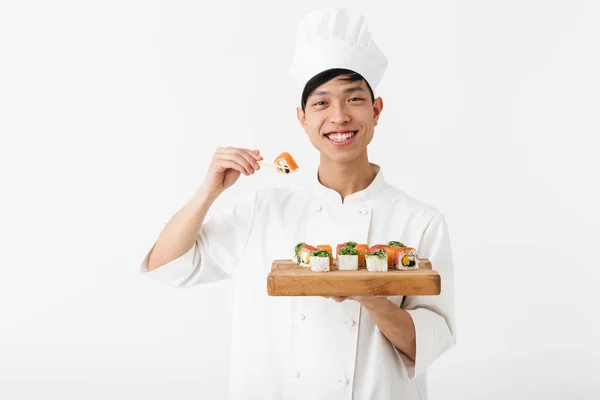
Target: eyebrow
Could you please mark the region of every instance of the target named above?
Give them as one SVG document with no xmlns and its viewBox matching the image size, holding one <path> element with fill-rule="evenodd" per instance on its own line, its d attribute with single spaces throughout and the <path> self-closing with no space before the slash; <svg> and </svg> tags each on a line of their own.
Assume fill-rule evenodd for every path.
<svg viewBox="0 0 600 400">
<path fill-rule="evenodd" d="M 363 92 L 366 90 L 358 85 L 357 87 L 353 87 L 345 89 L 343 93 L 345 94 L 355 92 Z M 317 96 L 322 95 L 328 95 L 331 93 L 328 91 L 320 90 L 322 91 L 316 91 L 312 93 L 309 97 Z"/>
</svg>

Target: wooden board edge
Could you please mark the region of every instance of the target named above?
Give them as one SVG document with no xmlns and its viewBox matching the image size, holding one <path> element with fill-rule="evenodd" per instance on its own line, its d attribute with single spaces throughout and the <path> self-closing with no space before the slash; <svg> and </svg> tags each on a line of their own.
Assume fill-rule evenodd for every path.
<svg viewBox="0 0 600 400">
<path fill-rule="evenodd" d="M 356 291 L 346 292 L 340 290 L 326 293 L 312 288 L 302 291 L 298 290 L 294 291 L 287 290 L 279 288 L 279 281 L 282 279 L 294 279 L 294 277 L 270 276 L 267 277 L 267 295 L 275 297 L 306 297 L 341 296 L 372 295 L 384 297 L 393 296 L 436 296 L 441 294 L 441 276 L 438 274 L 428 276 L 431 281 L 433 288 L 419 291 L 409 290 L 384 292 L 376 294 Z"/>
</svg>

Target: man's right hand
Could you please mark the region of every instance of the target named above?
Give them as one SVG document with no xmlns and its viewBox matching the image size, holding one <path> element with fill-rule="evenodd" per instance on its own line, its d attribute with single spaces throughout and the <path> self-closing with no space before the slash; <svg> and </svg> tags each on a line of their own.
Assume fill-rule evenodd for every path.
<svg viewBox="0 0 600 400">
<path fill-rule="evenodd" d="M 241 173 L 248 176 L 260 169 L 260 165 L 256 162 L 263 159 L 258 150 L 250 150 L 242 148 L 226 147 L 219 147 L 214 154 L 210 163 L 207 174 L 201 186 L 202 190 L 210 194 L 217 195 L 234 184 L 238 179 Z"/>
</svg>

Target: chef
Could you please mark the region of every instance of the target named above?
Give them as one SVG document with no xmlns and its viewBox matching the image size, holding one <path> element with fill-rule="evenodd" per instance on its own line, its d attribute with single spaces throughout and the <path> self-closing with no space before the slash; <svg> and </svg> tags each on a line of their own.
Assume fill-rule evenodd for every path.
<svg viewBox="0 0 600 400">
<path fill-rule="evenodd" d="M 374 92 L 387 67 L 387 59 L 372 39 L 363 16 L 344 9 L 324 9 L 311 12 L 301 21 L 297 34 L 296 52 L 290 69 L 301 102 L 297 110 L 298 120 L 311 143 L 320 154 L 320 162 L 314 171 L 314 180 L 308 187 L 260 189 L 246 194 L 228 211 L 205 218 L 213 202 L 242 175 L 247 176 L 259 171 L 260 151 L 233 147 L 220 148 L 215 151 L 205 179 L 189 202 L 170 220 L 143 260 L 141 270 L 144 275 L 176 287 L 187 288 L 229 278 L 234 288 L 230 380 L 230 399 L 297 399 L 301 400 L 334 399 L 427 399 L 427 368 L 442 354 L 455 345 L 456 336 L 453 296 L 453 265 L 447 225 L 442 212 L 386 182 L 382 168 L 369 160 L 367 151 L 383 108 L 382 97 L 374 98 Z M 436 296 L 341 297 L 274 297 L 267 294 L 266 281 L 273 259 L 291 259 L 295 244 L 301 242 L 334 245 L 349 241 L 370 244 L 386 243 L 395 239 L 417 249 L 420 258 L 428 258 L 441 277 L 441 294 Z"/>
</svg>

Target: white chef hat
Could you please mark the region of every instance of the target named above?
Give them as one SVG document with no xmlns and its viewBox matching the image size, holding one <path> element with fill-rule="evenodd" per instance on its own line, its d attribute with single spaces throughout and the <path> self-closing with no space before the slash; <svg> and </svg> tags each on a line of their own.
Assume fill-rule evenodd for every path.
<svg viewBox="0 0 600 400">
<path fill-rule="evenodd" d="M 364 16 L 344 8 L 315 9 L 304 16 L 298 27 L 296 41 L 296 51 L 289 71 L 295 84 L 297 91 L 301 94 L 307 82 L 316 75 L 326 70 L 334 68 L 342 68 L 351 70 L 360 74 L 365 78 L 373 90 L 380 82 L 387 68 L 388 62 L 387 58 L 372 39 L 366 24 Z"/>
</svg>

